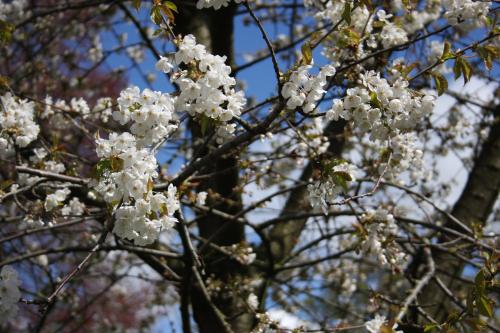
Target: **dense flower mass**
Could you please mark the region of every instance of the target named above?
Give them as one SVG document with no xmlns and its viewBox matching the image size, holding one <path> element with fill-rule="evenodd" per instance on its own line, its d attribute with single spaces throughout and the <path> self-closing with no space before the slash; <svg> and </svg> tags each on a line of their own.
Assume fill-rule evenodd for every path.
<svg viewBox="0 0 500 333">
<path fill-rule="evenodd" d="M 397 244 L 393 240 L 397 234 L 398 230 L 398 227 L 392 214 L 390 214 L 386 209 L 380 208 L 376 210 L 369 210 L 367 213 L 362 215 L 361 220 L 366 233 L 364 236 L 365 238 L 362 243 L 362 248 L 365 253 L 370 253 L 375 254 L 382 265 L 387 265 L 396 266 L 402 264 L 405 257 L 406 257 L 405 253 L 401 251 Z"/>
<path fill-rule="evenodd" d="M 230 76 L 231 68 L 225 64 L 226 58 L 208 53 L 203 45 L 197 44 L 194 36 L 188 34 L 178 44 L 178 50 L 174 56 L 176 66 L 185 65 L 183 69 L 179 68 L 172 75 L 172 80 L 179 88 L 180 92 L 175 101 L 175 109 L 179 112 L 186 111 L 192 116 L 204 116 L 222 123 L 221 125 L 240 115 L 246 101 L 243 92 L 235 92 L 236 80 Z M 157 68 L 167 73 L 171 72 L 175 66 L 165 58 L 161 58 L 157 64 Z"/>
<path fill-rule="evenodd" d="M 347 96 L 340 100 L 334 100 L 332 108 L 326 114 L 327 119 L 334 120 L 341 118 L 352 122 L 357 129 L 363 133 L 370 132 L 370 139 L 383 141 L 400 132 L 411 129 L 419 125 L 421 120 L 431 112 L 434 106 L 434 97 L 417 93 L 410 90 L 406 80 L 399 78 L 391 84 L 385 79 L 380 77 L 380 74 L 372 71 L 360 75 L 360 86 L 347 89 Z"/>
<path fill-rule="evenodd" d="M 29 13 L 25 11 L 26 6 L 27 8 L 28 0 L 14 0 L 12 1 L 0 1 L 0 20 L 5 21 L 14 22 L 18 22 L 22 19 L 28 16 Z"/>
<path fill-rule="evenodd" d="M 392 329 L 393 332 L 398 333 L 402 333 L 402 331 L 396 331 L 395 329 L 397 328 L 397 324 L 394 324 L 392 328 L 387 325 L 387 320 L 385 316 L 382 316 L 377 314 L 374 319 L 371 320 L 365 323 L 366 330 L 370 333 L 378 333 L 382 332 L 383 325 L 384 327 L 385 325 L 387 329 L 385 331 L 388 329 Z"/>
<path fill-rule="evenodd" d="M 139 88 L 135 86 L 126 89 L 121 92 L 118 101 L 118 106 L 119 110 L 113 113 L 113 118 L 123 125 L 130 122 L 130 131 L 136 137 L 138 145 L 143 146 L 153 144 L 158 142 L 170 134 L 177 126 L 174 122 L 175 118 L 174 107 L 174 99 L 171 95 L 147 89 L 141 92 Z"/>
<path fill-rule="evenodd" d="M 170 184 L 166 197 L 163 193 L 153 193 L 152 188 L 153 181 L 158 177 L 156 158 L 149 149 L 140 147 L 132 134 L 126 132 L 121 134 L 111 133 L 108 139 L 99 138 L 96 142 L 98 155 L 101 159 L 98 169 L 100 176 L 96 189 L 103 197 L 105 201 L 116 207 L 115 212 L 116 221 L 113 230 L 118 236 L 132 240 L 139 245 L 151 244 L 158 236 L 161 229 L 169 229 L 176 220 L 172 215 L 180 208 L 176 195 L 176 188 Z"/>
<path fill-rule="evenodd" d="M 46 211 L 50 211 L 57 207 L 65 201 L 67 197 L 70 193 L 70 191 L 68 188 L 64 188 L 56 191 L 54 193 L 47 195 L 44 206 Z"/>
<path fill-rule="evenodd" d="M 335 160 L 333 168 L 329 166 L 322 172 L 326 175 L 319 181 L 308 185 L 309 196 L 311 205 L 313 207 L 320 207 L 323 211 L 325 215 L 328 213 L 328 208 L 343 191 L 345 193 L 348 182 L 354 181 L 356 176 L 356 167 L 349 163 L 341 161 L 339 164 Z"/>
<path fill-rule="evenodd" d="M 491 1 L 458 0 L 443 0 L 442 3 L 446 11 L 443 17 L 447 18 L 450 23 L 454 25 L 460 23 L 458 22 L 471 19 L 475 19 L 477 20 L 485 17 L 491 5 Z"/>
<path fill-rule="evenodd" d="M 0 151 L 4 154 L 13 148 L 13 145 L 23 148 L 27 146 L 36 139 L 40 131 L 39 125 L 35 121 L 35 104 L 22 99 L 16 99 L 11 93 L 7 93 L 1 97 L 0 122 Z"/>
<path fill-rule="evenodd" d="M 198 0 L 197 5 L 196 5 L 198 9 L 209 8 L 213 8 L 216 10 L 220 9 L 222 7 L 227 7 L 231 0 Z M 234 0 L 235 3 L 240 3 L 244 0 Z"/>
<path fill-rule="evenodd" d="M 203 333 L 226 331 L 236 333 L 361 331 L 371 333 L 402 333 L 401 329 L 460 331 L 494 328 L 497 309 L 493 287 L 497 283 L 495 219 L 498 214 L 498 123 L 499 85 L 497 78 L 500 40 L 495 2 L 479 0 L 372 1 L 344 0 L 182 0 L 87 1 L 75 7 L 71 1 L 0 0 L 0 267 L 0 332 L 49 331 L 115 332 L 153 331 L 160 326 Z"/>
<path fill-rule="evenodd" d="M 327 78 L 333 76 L 335 73 L 335 68 L 331 65 L 327 65 L 321 68 L 317 76 L 312 76 L 308 71 L 313 67 L 310 65 L 303 65 L 291 73 L 288 81 L 284 84 L 281 92 L 283 97 L 287 100 L 287 107 L 292 110 L 298 107 L 302 108 L 304 112 L 309 113 L 313 111 L 316 107 L 316 104 L 326 92 L 324 89 L 327 83 Z"/>
<path fill-rule="evenodd" d="M 0 273 L 0 316 L 3 318 L 7 318 L 15 316 L 18 310 L 18 302 L 21 297 L 21 293 L 19 289 L 21 282 L 16 271 L 10 266 L 4 266 Z"/>
</svg>

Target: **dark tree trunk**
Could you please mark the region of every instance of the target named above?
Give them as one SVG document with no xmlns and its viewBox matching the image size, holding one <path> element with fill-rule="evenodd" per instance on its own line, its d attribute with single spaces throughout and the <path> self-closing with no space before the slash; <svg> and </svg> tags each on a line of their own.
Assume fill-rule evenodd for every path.
<svg viewBox="0 0 500 333">
<path fill-rule="evenodd" d="M 472 230 L 474 224 L 485 226 L 487 220 L 499 195 L 500 179 L 500 106 L 496 106 L 494 113 L 495 118 L 488 137 L 482 146 L 480 153 L 474 161 L 474 165 L 461 195 L 452 209 L 451 214 Z M 433 257 L 438 270 L 437 275 L 450 290 L 459 290 L 459 281 L 455 278 L 461 276 L 464 267 L 463 263 L 453 255 L 437 250 L 433 250 Z M 419 297 L 419 304 L 436 304 L 429 312 L 437 321 L 443 322 L 453 310 L 452 302 L 439 287 L 436 283 L 431 283 Z M 413 275 L 417 277 L 419 267 L 425 266 L 425 262 L 418 255 L 410 266 L 413 271 Z M 460 226 L 448 218 L 444 226 L 448 228 L 463 232 Z M 442 243 L 452 241 L 455 237 L 448 235 L 441 235 L 438 241 Z M 468 244 L 459 241 L 456 245 L 457 249 Z"/>
<path fill-rule="evenodd" d="M 194 35 L 199 43 L 204 44 L 211 53 L 227 57 L 226 63 L 231 66 L 234 64 L 233 47 L 233 19 L 237 5 L 232 2 L 229 6 L 216 11 L 212 9 L 200 10 L 195 9 L 192 2 L 178 1 L 179 13 L 176 18 L 176 32 L 183 35 L 190 34 Z M 225 213 L 234 214 L 242 210 L 241 191 L 237 190 L 239 185 L 238 154 L 233 153 L 229 156 L 222 156 L 203 168 L 202 173 L 214 175 L 200 183 L 199 190 L 210 190 L 215 196 L 207 201 L 209 206 Z M 219 246 L 227 246 L 245 241 L 244 227 L 241 223 L 237 223 L 212 213 L 208 213 L 198 220 L 199 235 Z M 232 328 L 234 332 L 250 332 L 253 322 L 252 317 L 248 312 L 242 297 L 231 294 L 220 293 L 219 295 L 213 295 L 212 300 L 216 307 L 221 311 Z M 233 260 L 209 248 L 201 254 L 204 262 L 206 275 L 221 281 L 228 286 L 242 278 L 246 273 L 245 267 Z M 199 289 L 194 284 L 191 290 L 191 299 L 193 314 L 201 333 L 225 332 L 209 303 L 204 299 Z M 199 124 L 194 120 L 188 124 L 191 131 L 195 156 L 203 157 L 210 151 L 210 147 L 204 144 L 205 139 L 213 134 L 213 127 L 205 133 L 201 132 Z"/>
</svg>

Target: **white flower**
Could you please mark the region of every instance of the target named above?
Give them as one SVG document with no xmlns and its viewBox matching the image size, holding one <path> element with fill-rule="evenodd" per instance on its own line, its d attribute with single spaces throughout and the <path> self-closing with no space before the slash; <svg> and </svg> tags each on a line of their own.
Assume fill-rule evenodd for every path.
<svg viewBox="0 0 500 333">
<path fill-rule="evenodd" d="M 24 9 L 28 6 L 28 0 L 15 0 L 11 1 L 0 1 L 0 20 L 15 23 L 19 22 L 30 15 L 30 12 Z"/>
<path fill-rule="evenodd" d="M 16 99 L 11 93 L 7 93 L 0 97 L 1 101 L 0 110 L 0 137 L 3 137 L 2 146 L 6 145 L 4 140 L 23 148 L 36 139 L 40 131 L 39 126 L 35 123 L 34 116 L 35 112 L 34 103 L 21 99 Z"/>
<path fill-rule="evenodd" d="M 65 189 L 56 190 L 54 193 L 47 195 L 44 205 L 45 210 L 48 212 L 59 206 L 62 202 L 64 202 L 71 191 L 67 188 L 63 188 Z"/>
<path fill-rule="evenodd" d="M 380 333 L 381 331 L 381 327 L 386 324 L 386 318 L 385 316 L 381 316 L 377 314 L 374 319 L 371 320 L 365 323 L 365 326 L 369 333 Z M 397 324 L 394 324 L 392 328 L 394 331 L 397 327 Z M 395 331 L 395 333 L 402 333 L 402 331 Z"/>
<path fill-rule="evenodd" d="M 371 320 L 365 323 L 365 326 L 367 330 L 371 333 L 380 333 L 380 329 L 384 324 L 386 321 L 386 320 L 385 316 L 381 316 L 377 314 L 374 319 Z"/>
<path fill-rule="evenodd" d="M 156 64 L 156 69 L 160 71 L 165 73 L 169 73 L 173 68 L 173 66 L 167 57 L 164 57 L 162 55 Z"/>
<path fill-rule="evenodd" d="M 402 44 L 408 41 L 407 32 L 403 29 L 392 23 L 387 22 L 384 26 L 380 34 L 381 39 L 383 47 L 386 48 Z"/>
<path fill-rule="evenodd" d="M 64 216 L 71 215 L 77 216 L 83 214 L 85 208 L 85 204 L 81 202 L 80 201 L 77 197 L 74 197 L 74 198 L 70 200 L 68 204 L 64 206 L 61 210 L 61 214 Z"/>
<path fill-rule="evenodd" d="M 147 89 L 140 93 L 139 87 L 129 87 L 121 92 L 118 101 L 118 110 L 113 113 L 114 119 L 120 122 L 122 125 L 131 122 L 130 131 L 137 139 L 137 143 L 141 146 L 145 146 L 156 143 L 174 131 L 178 127 L 173 121 L 175 120 L 174 107 L 174 99 L 171 95 Z"/>
<path fill-rule="evenodd" d="M 486 16 L 491 5 L 491 1 L 458 0 L 443 0 L 442 4 L 446 11 L 443 17 L 447 18 L 450 24 L 455 25 L 459 23 L 459 20 L 466 20 L 473 19 L 478 20 Z"/>
<path fill-rule="evenodd" d="M 103 54 L 102 43 L 101 43 L 99 35 L 95 35 L 93 38 L 92 43 L 92 48 L 89 49 L 89 58 L 92 62 L 97 63 L 103 58 Z"/>
<path fill-rule="evenodd" d="M 316 104 L 321 98 L 326 91 L 324 89 L 328 83 L 327 78 L 333 76 L 335 73 L 335 68 L 331 65 L 327 65 L 322 68 L 316 77 L 309 74 L 309 70 L 313 67 L 310 65 L 303 65 L 290 74 L 290 79 L 283 86 L 281 92 L 282 96 L 287 100 L 287 108 L 294 109 L 298 107 L 302 107 L 303 111 L 307 113 L 311 112 L 316 108 Z"/>
<path fill-rule="evenodd" d="M 198 0 L 197 5 L 196 5 L 198 9 L 209 8 L 213 7 L 216 11 L 222 7 L 227 7 L 229 3 L 232 0 Z M 244 0 L 234 0 L 235 3 L 239 3 Z"/>
<path fill-rule="evenodd" d="M 111 133 L 108 139 L 100 138 L 96 140 L 97 155 L 106 162 L 110 164 L 108 168 L 103 170 L 95 190 L 102 195 L 103 199 L 114 207 L 116 222 L 114 226 L 113 232 L 120 237 L 131 240 L 138 245 L 149 245 L 157 239 L 161 230 L 170 229 L 177 220 L 172 216 L 180 207 L 176 194 L 177 188 L 170 183 L 166 196 L 162 193 L 153 193 L 152 188 L 153 181 L 158 177 L 156 158 L 151 150 L 140 145 L 132 134 L 126 132 L 121 134 Z M 156 103 L 156 92 L 147 91 L 141 95 L 141 102 L 145 105 Z M 132 89 L 122 95 L 124 105 L 126 104 L 129 94 L 136 98 L 135 89 Z M 115 207 L 118 202 L 122 203 L 122 206 Z"/>
<path fill-rule="evenodd" d="M 204 206 L 205 205 L 208 194 L 209 193 L 202 191 L 204 192 L 199 192 L 196 197 L 196 204 L 202 206 Z"/>
<path fill-rule="evenodd" d="M 259 303 L 258 298 L 255 294 L 251 293 L 250 293 L 247 298 L 247 302 L 250 307 L 250 308 L 254 309 L 254 310 L 258 308 Z"/>
</svg>

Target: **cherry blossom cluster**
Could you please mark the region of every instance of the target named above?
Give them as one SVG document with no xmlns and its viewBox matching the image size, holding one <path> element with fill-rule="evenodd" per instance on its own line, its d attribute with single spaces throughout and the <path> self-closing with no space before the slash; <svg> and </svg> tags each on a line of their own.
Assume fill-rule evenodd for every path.
<svg viewBox="0 0 500 333">
<path fill-rule="evenodd" d="M 372 34 L 373 28 L 372 24 L 374 20 L 373 16 L 365 6 L 360 6 L 352 7 L 350 25 L 341 18 L 347 3 L 353 4 L 353 1 L 338 0 L 340 1 L 329 1 L 325 3 L 320 1 L 311 1 L 305 2 L 305 5 L 318 12 L 314 16 L 320 26 L 326 23 L 338 25 L 338 29 L 329 35 L 328 39 L 323 42 L 324 47 L 322 54 L 335 66 L 340 66 L 343 60 L 348 57 L 352 58 L 353 53 L 360 58 L 365 53 L 363 44 L 359 43 L 353 44 L 351 40 L 353 38 L 357 39 L 361 35 L 363 31 L 370 36 L 370 44 L 375 48 L 377 44 L 376 35 Z"/>
<path fill-rule="evenodd" d="M 45 108 L 43 113 L 42 111 L 41 118 L 45 119 L 62 112 L 73 113 L 82 117 L 87 118 L 90 114 L 90 109 L 85 99 L 81 98 L 72 98 L 68 104 L 65 100 L 59 99 L 58 98 L 55 102 L 52 97 L 48 96 L 44 100 Z"/>
<path fill-rule="evenodd" d="M 64 216 L 79 216 L 83 214 L 85 210 L 85 204 L 80 201 L 77 197 L 73 197 L 61 210 L 61 214 Z"/>
<path fill-rule="evenodd" d="M 455 25 L 462 21 L 471 19 L 475 19 L 477 20 L 486 16 L 491 5 L 491 1 L 458 0 L 442 0 L 442 4 L 446 11 L 444 17 L 448 20 L 450 24 Z"/>
<path fill-rule="evenodd" d="M 158 176 L 156 158 L 150 149 L 141 147 L 132 134 L 125 132 L 121 134 L 111 133 L 108 139 L 96 139 L 97 149 L 97 154 L 101 159 L 98 165 L 103 170 L 95 190 L 102 195 L 103 199 L 115 208 L 115 222 L 113 232 L 120 237 L 132 240 L 138 245 L 149 245 L 157 239 L 162 229 L 170 229 L 176 220 L 173 215 L 179 208 L 179 203 L 176 194 L 177 188 L 170 183 L 166 196 L 162 193 L 153 193 L 153 182 Z"/>
<path fill-rule="evenodd" d="M 336 120 L 342 118 L 351 122 L 361 133 L 370 132 L 370 139 L 383 141 L 400 132 L 412 129 L 419 124 L 424 117 L 430 114 L 433 109 L 435 98 L 429 95 L 421 96 L 408 88 L 409 83 L 405 79 L 399 78 L 391 84 L 385 79 L 380 77 L 380 73 L 371 71 L 360 75 L 360 86 L 347 90 L 347 96 L 342 99 L 334 100 L 332 108 L 326 114 L 327 120 Z"/>
<path fill-rule="evenodd" d="M 328 213 L 328 208 L 342 192 L 344 192 L 348 182 L 355 180 L 357 170 L 355 166 L 346 162 L 342 162 L 335 165 L 329 170 L 323 170 L 323 172 L 326 176 L 319 181 L 308 185 L 309 199 L 312 207 L 320 207 L 323 211 L 325 215 Z"/>
<path fill-rule="evenodd" d="M 25 10 L 28 4 L 28 0 L 15 0 L 11 1 L 0 1 L 0 20 L 12 22 L 18 22 L 27 17 L 30 13 Z"/>
<path fill-rule="evenodd" d="M 232 257 L 239 262 L 244 265 L 248 265 L 252 263 L 256 258 L 256 253 L 253 252 L 253 248 L 252 247 L 245 244 L 239 243 L 237 244 L 233 244 L 230 246 L 226 247 L 226 248 L 230 254 L 231 253 Z"/>
<path fill-rule="evenodd" d="M 385 325 L 388 329 L 389 328 L 387 320 L 385 316 L 382 316 L 377 314 L 374 319 L 371 320 L 365 323 L 365 327 L 369 333 L 379 333 L 388 330 L 382 330 L 382 329 Z M 398 330 L 396 331 L 397 327 L 397 323 L 393 323 L 395 324 L 390 328 L 392 328 L 392 332 L 397 333 L 403 333 L 403 331 Z"/>
<path fill-rule="evenodd" d="M 44 207 L 47 212 L 52 210 L 60 205 L 65 201 L 67 197 L 71 192 L 68 188 L 63 188 L 65 189 L 59 189 L 54 192 L 54 193 L 47 195 L 45 200 Z"/>
<path fill-rule="evenodd" d="M 1 155 L 5 155 L 12 151 L 14 145 L 23 148 L 27 146 L 36 139 L 40 131 L 39 127 L 35 122 L 35 104 L 26 100 L 16 98 L 11 93 L 7 93 L 0 97 L 1 104 L 0 107 L 0 149 Z"/>
<path fill-rule="evenodd" d="M 232 0 L 198 0 L 196 7 L 199 9 L 208 8 L 213 8 L 216 10 L 220 9 L 222 7 L 227 7 L 231 1 Z M 240 3 L 244 1 L 245 0 L 234 0 L 235 3 Z"/>
<path fill-rule="evenodd" d="M 362 242 L 362 248 L 364 253 L 371 253 L 376 255 L 380 263 L 384 265 L 390 264 L 392 266 L 397 266 L 403 263 L 406 255 L 393 240 L 397 236 L 398 228 L 394 218 L 386 209 L 379 208 L 376 210 L 370 210 L 361 216 L 361 222 L 366 232 L 364 239 Z"/>
<path fill-rule="evenodd" d="M 141 92 L 139 88 L 135 86 L 126 89 L 121 92 L 118 101 L 118 111 L 113 112 L 113 118 L 122 125 L 130 123 L 130 131 L 136 137 L 138 146 L 145 146 L 156 143 L 163 139 L 176 129 L 174 109 L 174 100 L 171 95 L 148 89 L 145 89 Z"/>
<path fill-rule="evenodd" d="M 0 317 L 7 318 L 15 316 L 18 310 L 18 303 L 21 297 L 21 293 L 19 289 L 21 282 L 16 271 L 10 266 L 4 266 L 0 273 Z"/>
<path fill-rule="evenodd" d="M 327 78 L 333 76 L 335 73 L 335 68 L 331 65 L 327 65 L 321 68 L 319 72 L 316 76 L 311 75 L 309 72 L 312 67 L 311 65 L 303 65 L 291 72 L 291 73 L 288 81 L 283 84 L 281 93 L 284 98 L 287 99 L 287 108 L 292 110 L 300 106 L 305 113 L 310 113 L 316 108 L 316 104 L 326 92 L 324 89 L 328 83 Z"/>
<path fill-rule="evenodd" d="M 58 174 L 62 174 L 66 169 L 64 164 L 55 160 L 48 160 L 47 158 L 49 154 L 45 148 L 41 147 L 32 149 L 32 155 L 28 158 L 31 163 L 36 165 L 39 169 L 47 171 Z M 38 181 L 42 179 L 43 177 L 32 175 L 25 173 L 18 173 L 18 185 L 31 185 Z M 28 166 L 28 163 L 21 163 L 21 166 Z"/>
<path fill-rule="evenodd" d="M 233 118 L 239 116 L 246 102 L 243 91 L 235 91 L 236 80 L 230 76 L 231 68 L 225 64 L 226 57 L 210 54 L 203 45 L 197 44 L 194 36 L 186 35 L 178 44 L 178 49 L 174 56 L 174 61 L 177 66 L 185 65 L 183 68 L 178 68 L 171 76 L 172 80 L 178 87 L 180 92 L 175 101 L 175 109 L 180 112 L 185 111 L 192 116 L 204 116 L 212 119 L 224 125 Z M 175 69 L 169 58 L 163 57 L 157 62 L 157 69 L 167 73 Z M 224 128 L 222 135 L 235 131 L 229 128 Z"/>
<path fill-rule="evenodd" d="M 103 123 L 107 123 L 112 115 L 113 111 L 112 106 L 113 108 L 113 103 L 111 98 L 107 97 L 103 97 L 98 99 L 93 109 L 92 108 L 92 113 L 94 117 L 94 119 L 100 119 Z"/>
<path fill-rule="evenodd" d="M 385 177 L 393 181 L 403 183 L 403 181 L 398 179 L 403 172 L 409 170 L 411 181 L 416 181 L 420 179 L 430 178 L 430 173 L 425 169 L 423 158 L 423 153 L 421 149 L 419 149 L 417 144 L 418 140 L 417 136 L 414 133 L 410 132 L 397 135 L 390 139 L 389 146 L 391 153 L 391 160 L 383 163 L 379 167 L 379 171 L 382 175 L 383 170 L 385 170 Z M 388 162 L 390 167 L 386 167 Z"/>
<path fill-rule="evenodd" d="M 421 29 L 430 22 L 439 19 L 442 9 L 438 1 L 427 2 L 421 9 L 408 11 L 401 1 L 393 1 L 390 5 L 393 12 L 406 13 L 401 16 L 395 16 L 380 8 L 374 16 L 365 5 L 356 5 L 354 1 L 344 0 L 324 2 L 312 1 L 305 1 L 305 6 L 317 12 L 314 16 L 318 22 L 318 26 L 322 26 L 326 23 L 338 25 L 338 29 L 330 34 L 322 43 L 324 47 L 322 54 L 331 61 L 334 66 L 339 66 L 345 61 L 350 61 L 354 58 L 362 58 L 370 53 L 366 48 L 374 50 L 380 45 L 385 48 L 403 44 L 409 40 L 407 36 Z M 347 5 L 350 5 L 350 22 L 345 21 L 343 14 Z M 367 63 L 372 62 L 368 59 Z"/>
<path fill-rule="evenodd" d="M 376 13 L 380 22 L 383 22 L 383 27 L 380 33 L 380 37 L 382 44 L 384 48 L 388 48 L 393 46 L 402 44 L 408 41 L 407 32 L 403 28 L 392 22 L 388 20 L 390 18 L 394 16 L 391 14 L 387 14 L 384 10 L 380 10 Z"/>
</svg>

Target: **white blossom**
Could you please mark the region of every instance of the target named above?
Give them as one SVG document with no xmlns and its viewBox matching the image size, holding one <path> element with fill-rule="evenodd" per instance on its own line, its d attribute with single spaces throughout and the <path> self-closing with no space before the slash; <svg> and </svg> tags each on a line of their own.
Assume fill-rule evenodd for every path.
<svg viewBox="0 0 500 333">
<path fill-rule="evenodd" d="M 382 326 L 387 324 L 386 316 L 382 316 L 377 314 L 374 319 L 371 320 L 365 323 L 365 326 L 369 333 L 379 333 L 381 332 L 381 328 Z M 394 331 L 397 327 L 397 324 L 394 324 L 392 328 Z M 402 331 L 395 331 L 395 333 L 402 333 Z"/>
<path fill-rule="evenodd" d="M 84 214 L 85 204 L 80 201 L 77 197 L 75 197 L 70 200 L 68 204 L 64 206 L 61 210 L 61 214 L 64 216 L 71 215 L 78 216 Z"/>
<path fill-rule="evenodd" d="M 206 204 L 206 200 L 208 195 L 208 193 L 203 191 L 198 193 L 197 192 L 196 199 L 196 204 L 202 206 L 204 206 Z"/>
<path fill-rule="evenodd" d="M 491 1 L 458 0 L 443 0 L 442 4 L 446 11 L 444 17 L 448 20 L 450 24 L 454 25 L 458 24 L 460 20 L 466 20 L 473 19 L 477 20 L 481 18 L 486 16 L 491 5 Z"/>
<path fill-rule="evenodd" d="M 175 121 L 176 117 L 174 113 L 174 98 L 169 94 L 164 94 L 160 92 L 147 89 L 141 92 L 138 87 L 134 86 L 121 91 L 118 101 L 118 110 L 113 113 L 113 118 L 123 125 L 130 122 L 130 131 L 136 137 L 138 146 L 145 146 L 156 143 L 160 141 L 174 131 L 177 127 Z"/>
<path fill-rule="evenodd" d="M 283 97 L 287 100 L 287 108 L 292 109 L 292 110 L 298 107 L 302 107 L 302 110 L 307 113 L 311 112 L 316 108 L 316 104 L 326 92 L 324 89 L 328 83 L 327 78 L 333 76 L 335 73 L 335 68 L 331 65 L 327 65 L 321 68 L 320 72 L 315 76 L 310 75 L 309 70 L 313 67 L 310 65 L 304 65 L 292 72 L 288 81 L 284 83 L 281 93 Z"/>
<path fill-rule="evenodd" d="M 67 188 L 63 188 L 65 189 L 60 189 L 55 191 L 54 193 L 47 195 L 45 200 L 44 207 L 47 212 L 51 211 L 55 208 L 57 207 L 64 202 L 71 191 Z"/>
<path fill-rule="evenodd" d="M 208 8 L 213 8 L 216 10 L 220 9 L 222 7 L 227 7 L 229 3 L 232 0 L 198 0 L 196 7 L 199 9 Z M 235 3 L 239 3 L 243 1 L 244 0 L 234 0 Z"/>
<path fill-rule="evenodd" d="M 172 75 L 172 81 L 179 87 L 180 93 L 175 102 L 175 108 L 179 111 L 186 111 L 192 116 L 204 116 L 222 122 L 222 126 L 235 117 L 239 116 L 246 102 L 243 92 L 237 92 L 234 88 L 236 82 L 234 78 L 230 76 L 231 70 L 230 66 L 225 64 L 226 58 L 208 53 L 203 45 L 196 43 L 196 39 L 191 35 L 186 35 L 178 44 L 178 50 L 174 56 L 177 65 L 186 64 L 189 69 L 179 70 Z"/>
<path fill-rule="evenodd" d="M 22 148 L 27 146 L 36 139 L 40 131 L 39 127 L 35 122 L 34 103 L 21 99 L 16 99 L 11 93 L 7 93 L 1 97 L 0 114 L 0 138 L 4 139 L 0 145 L 10 147 L 8 146 L 15 145 Z"/>
</svg>

